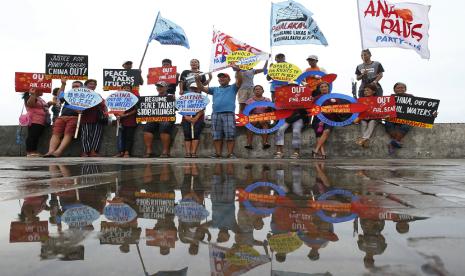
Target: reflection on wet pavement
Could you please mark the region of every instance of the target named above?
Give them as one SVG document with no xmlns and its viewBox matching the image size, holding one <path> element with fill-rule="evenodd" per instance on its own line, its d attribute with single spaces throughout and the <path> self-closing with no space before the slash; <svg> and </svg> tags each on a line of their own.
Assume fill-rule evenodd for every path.
<svg viewBox="0 0 465 276">
<path fill-rule="evenodd" d="M 0 222 L 0 261 L 3 275 L 217 275 L 392 275 L 462 275 L 465 267 L 462 257 L 465 247 L 465 173 L 463 161 L 384 161 L 271 162 L 256 161 L 177 163 L 169 164 L 138 162 L 115 163 L 95 162 L 91 163 L 67 162 L 45 164 L 38 162 L 25 163 L 19 160 L 0 163 Z"/>
</svg>

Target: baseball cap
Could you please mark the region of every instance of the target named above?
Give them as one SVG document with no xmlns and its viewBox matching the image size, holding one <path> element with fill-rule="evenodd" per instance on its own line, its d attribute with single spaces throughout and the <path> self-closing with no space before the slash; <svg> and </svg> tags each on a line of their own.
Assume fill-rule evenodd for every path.
<svg viewBox="0 0 465 276">
<path fill-rule="evenodd" d="M 318 61 L 318 57 L 315 55 L 311 55 L 309 56 L 308 56 L 307 60 L 312 59 Z"/>
<path fill-rule="evenodd" d="M 226 77 L 230 78 L 229 74 L 225 73 L 219 73 L 217 76 L 218 78 L 222 77 Z"/>
<path fill-rule="evenodd" d="M 160 81 L 156 83 L 156 86 L 166 87 L 169 85 L 164 81 Z"/>
</svg>

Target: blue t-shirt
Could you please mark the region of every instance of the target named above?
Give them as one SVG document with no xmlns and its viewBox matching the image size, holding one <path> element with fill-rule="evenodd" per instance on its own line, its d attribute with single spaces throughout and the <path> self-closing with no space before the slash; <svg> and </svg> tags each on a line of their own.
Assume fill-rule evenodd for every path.
<svg viewBox="0 0 465 276">
<path fill-rule="evenodd" d="M 235 84 L 229 85 L 222 87 L 210 87 L 207 93 L 213 95 L 213 113 L 224 112 L 235 112 L 236 104 L 236 95 L 238 88 Z"/>
</svg>

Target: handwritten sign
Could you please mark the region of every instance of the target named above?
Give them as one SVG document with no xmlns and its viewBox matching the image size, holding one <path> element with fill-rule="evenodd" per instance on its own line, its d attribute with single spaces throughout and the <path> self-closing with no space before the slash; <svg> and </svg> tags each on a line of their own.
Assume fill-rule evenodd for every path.
<svg viewBox="0 0 465 276">
<path fill-rule="evenodd" d="M 208 210 L 203 206 L 191 200 L 181 200 L 175 208 L 175 213 L 182 222 L 199 222 L 202 220 L 207 218 L 209 214 Z"/>
<path fill-rule="evenodd" d="M 250 70 L 254 68 L 258 63 L 258 58 L 253 53 L 245 51 L 239 50 L 240 51 L 235 51 L 231 53 L 226 56 L 226 60 L 227 64 L 229 64 L 233 62 L 236 63 L 240 61 L 242 65 L 238 65 L 241 70 Z"/>
<path fill-rule="evenodd" d="M 15 72 L 15 92 L 28 92 L 30 88 L 35 88 L 37 92 L 47 93 L 51 93 L 52 89 L 52 83 L 51 79 L 46 79 L 45 74 L 41 73 L 31 73 Z"/>
<path fill-rule="evenodd" d="M 142 82 L 140 72 L 139 70 L 114 69 L 113 69 L 103 69 L 103 91 L 114 90 L 120 90 L 123 85 L 128 84 L 133 87 L 137 86 Z"/>
<path fill-rule="evenodd" d="M 164 219 L 168 215 L 174 215 L 175 201 L 175 193 L 161 193 L 145 192 L 147 193 L 135 192 L 136 202 L 137 207 L 138 205 L 138 212 L 143 218 L 150 219 Z"/>
<path fill-rule="evenodd" d="M 272 78 L 273 80 L 278 81 L 291 82 L 297 79 L 302 73 L 302 71 L 295 65 L 289 63 L 283 62 L 281 63 L 276 63 L 272 64 L 268 70 L 268 76 Z"/>
<path fill-rule="evenodd" d="M 84 110 L 100 104 L 103 99 L 100 95 L 92 90 L 85 88 L 76 88 L 68 91 L 64 93 L 64 98 L 69 105 L 69 108 L 76 110 Z"/>
<path fill-rule="evenodd" d="M 117 202 L 113 202 L 105 206 L 103 213 L 106 218 L 111 221 L 119 223 L 126 223 L 131 221 L 137 218 L 137 214 L 135 210 L 133 209 L 128 205 L 124 203 Z"/>
<path fill-rule="evenodd" d="M 362 119 L 375 119 L 394 118 L 397 116 L 396 111 L 396 105 L 394 96 L 385 96 L 381 97 L 363 97 L 358 99 L 357 102 L 368 106 L 368 109 L 365 111 L 360 113 L 359 118 Z"/>
<path fill-rule="evenodd" d="M 143 97 L 140 97 L 140 103 L 139 107 L 137 111 L 136 119 L 137 123 L 144 122 L 158 122 L 169 121 L 174 122 L 176 119 L 175 106 L 175 102 L 174 97 L 166 96 L 147 96 Z"/>
<path fill-rule="evenodd" d="M 177 237 L 177 232 L 174 230 L 164 230 L 150 229 L 146 229 L 146 238 L 147 236 L 146 245 L 149 246 L 155 246 L 162 247 L 175 248 L 175 244 Z"/>
<path fill-rule="evenodd" d="M 130 109 L 131 108 L 138 102 L 138 97 L 133 94 L 133 93 L 125 91 L 118 91 L 110 94 L 106 100 L 106 104 L 108 109 L 109 109 L 109 112 L 123 112 Z"/>
<path fill-rule="evenodd" d="M 276 88 L 275 97 L 275 104 L 278 109 L 292 109 L 311 108 L 313 102 L 312 91 L 307 87 L 292 85 L 288 86 L 281 86 Z"/>
<path fill-rule="evenodd" d="M 232 264 L 236 266 L 245 266 L 249 265 L 253 263 L 265 263 L 270 261 L 269 257 L 264 255 L 260 255 L 259 252 L 252 247 L 248 245 L 242 244 L 237 247 L 232 248 L 232 249 L 227 251 L 226 256 L 226 260 Z"/>
<path fill-rule="evenodd" d="M 164 81 L 171 84 L 176 84 L 177 82 L 177 67 L 175 66 L 171 66 L 169 67 L 161 67 L 149 68 L 148 75 L 148 79 L 147 83 L 150 84 L 155 84 L 160 81 Z"/>
<path fill-rule="evenodd" d="M 303 243 L 299 238 L 296 233 L 297 232 L 290 232 L 288 233 L 278 234 L 274 235 L 268 239 L 269 244 L 272 250 L 278 253 L 284 253 L 286 254 L 294 251 L 301 247 Z"/>
<path fill-rule="evenodd" d="M 100 216 L 99 212 L 91 207 L 81 204 L 75 204 L 70 206 L 63 214 L 62 217 L 62 221 L 69 225 L 71 227 L 77 227 L 75 228 L 91 225 L 93 221 L 97 220 Z"/>
<path fill-rule="evenodd" d="M 46 240 L 48 237 L 49 232 L 48 229 L 48 221 L 39 221 L 37 222 L 26 223 L 22 222 L 11 222 L 10 227 L 10 243 L 21 242 L 38 242 Z"/>
<path fill-rule="evenodd" d="M 428 128 L 432 128 L 434 123 L 435 118 L 434 113 L 437 111 L 440 101 L 435 99 L 423 98 L 411 96 L 395 96 L 396 100 L 396 106 L 397 118 L 387 119 L 391 122 L 409 125 L 417 127 Z"/>
<path fill-rule="evenodd" d="M 114 245 L 131 244 L 136 244 L 140 237 L 141 229 L 136 227 L 138 225 L 126 224 L 122 224 L 114 222 L 110 222 L 102 221 L 100 229 L 101 229 L 101 235 L 99 236 L 100 244 L 110 244 Z"/>
<path fill-rule="evenodd" d="M 198 93 L 189 92 L 179 97 L 176 101 L 175 106 L 181 115 L 194 115 L 198 112 L 206 108 L 209 103 L 209 98 L 205 95 Z"/>
<path fill-rule="evenodd" d="M 50 54 L 46 53 L 46 66 L 45 73 L 47 79 L 60 79 L 64 78 L 67 79 L 86 80 L 88 77 L 88 55 L 77 55 L 55 54 Z"/>
</svg>

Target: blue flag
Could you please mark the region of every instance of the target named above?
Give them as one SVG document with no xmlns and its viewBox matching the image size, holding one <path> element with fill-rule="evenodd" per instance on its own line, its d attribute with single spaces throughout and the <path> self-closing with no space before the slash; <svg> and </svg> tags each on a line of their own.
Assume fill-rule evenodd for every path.
<svg viewBox="0 0 465 276">
<path fill-rule="evenodd" d="M 309 44 L 328 45 L 327 40 L 319 28 L 316 22 L 312 17 L 313 13 L 300 4 L 291 0 L 286 2 L 272 3 L 270 29 L 270 46 L 301 44 Z"/>
<path fill-rule="evenodd" d="M 159 12 L 156 20 L 151 34 L 149 38 L 148 43 L 149 43 L 153 40 L 157 40 L 160 44 L 167 45 L 178 45 L 183 46 L 189 49 L 190 48 L 188 40 L 186 35 L 184 31 L 181 27 L 174 23 L 162 17 Z"/>
</svg>

